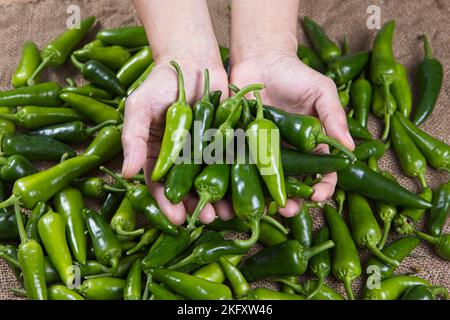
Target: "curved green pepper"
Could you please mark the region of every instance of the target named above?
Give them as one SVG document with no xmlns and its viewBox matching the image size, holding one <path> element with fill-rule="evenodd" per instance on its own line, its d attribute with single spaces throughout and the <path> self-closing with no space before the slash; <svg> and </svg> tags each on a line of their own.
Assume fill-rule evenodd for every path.
<svg viewBox="0 0 450 320">
<path fill-rule="evenodd" d="M 81 193 L 76 189 L 69 187 L 65 187 L 55 195 L 53 200 L 56 210 L 63 218 L 66 228 L 66 237 L 73 256 L 78 263 L 85 264 L 87 257 L 87 250 L 86 227 L 82 212 L 84 208 L 84 202 Z"/>
<path fill-rule="evenodd" d="M 124 300 L 141 300 L 142 288 L 142 272 L 141 259 L 137 259 L 133 264 L 127 276 L 124 288 Z"/>
<path fill-rule="evenodd" d="M 321 27 L 314 21 L 308 17 L 304 17 L 303 22 L 303 26 L 307 36 L 317 54 L 318 54 L 321 60 L 327 63 L 334 59 L 342 54 L 341 49 L 335 43 L 331 41 Z"/>
<path fill-rule="evenodd" d="M 435 253 L 441 258 L 446 261 L 450 261 L 450 234 L 440 234 L 442 235 L 435 237 L 415 230 L 415 234 L 421 239 L 431 244 L 434 248 Z"/>
<path fill-rule="evenodd" d="M 171 65 L 175 68 L 178 76 L 178 84 L 179 94 L 178 101 L 171 105 L 168 109 L 166 115 L 166 125 L 160 151 L 151 175 L 151 180 L 155 182 L 160 180 L 169 170 L 174 163 L 177 157 L 184 146 L 186 137 L 188 132 L 191 127 L 193 117 L 191 108 L 186 100 L 183 75 L 179 66 L 175 61 L 171 61 Z"/>
<path fill-rule="evenodd" d="M 347 117 L 347 125 L 350 133 L 353 138 L 358 139 L 367 140 L 371 140 L 373 139 L 371 134 L 368 130 L 368 129 L 364 127 L 358 122 L 354 119 L 348 116 Z"/>
<path fill-rule="evenodd" d="M 23 87 L 5 91 L 0 91 L 0 106 L 9 106 L 13 107 L 20 106 L 32 105 L 36 106 L 53 107 L 57 107 L 61 105 L 62 101 L 59 97 L 59 93 L 61 89 L 60 85 L 54 82 L 47 82 L 39 84 L 30 87 Z"/>
<path fill-rule="evenodd" d="M 425 57 L 421 64 L 419 65 L 417 73 L 418 93 L 418 102 L 412 117 L 412 121 L 415 125 L 419 125 L 425 121 L 432 113 L 438 99 L 442 85 L 444 73 L 442 64 L 437 59 L 433 58 L 432 50 L 427 36 L 423 34 L 422 38 L 424 43 Z"/>
<path fill-rule="evenodd" d="M 225 257 L 219 258 L 219 262 L 229 282 L 237 299 L 244 296 L 250 291 L 250 287 L 246 280 L 242 274 L 236 266 Z"/>
<path fill-rule="evenodd" d="M 360 144 L 355 148 L 354 153 L 357 159 L 361 161 L 365 161 L 372 157 L 376 159 L 381 159 L 384 155 L 387 148 L 386 144 L 384 144 L 378 140 L 371 140 L 373 141 L 368 141 Z"/>
<path fill-rule="evenodd" d="M 125 197 L 122 201 L 119 207 L 116 212 L 113 216 L 110 223 L 112 229 L 116 232 L 119 237 L 134 237 L 139 236 L 143 234 L 145 230 L 143 228 L 135 229 L 136 225 L 136 214 L 127 197 Z"/>
<path fill-rule="evenodd" d="M 354 296 L 352 288 L 352 281 L 359 277 L 361 273 L 361 265 L 356 246 L 351 236 L 350 231 L 343 219 L 334 208 L 328 205 L 325 205 L 325 216 L 329 226 L 331 235 L 331 238 L 335 244 L 333 252 L 332 268 L 332 272 L 335 277 L 344 284 L 347 295 L 350 300 L 354 300 Z"/>
<path fill-rule="evenodd" d="M 425 285 L 430 286 L 429 282 L 423 279 L 413 276 L 396 276 L 389 278 L 382 281 L 379 287 L 371 289 L 365 287 L 363 293 L 363 300 L 397 300 L 410 288 L 417 285 Z"/>
<path fill-rule="evenodd" d="M 307 65 L 317 71 L 323 73 L 325 73 L 325 69 L 326 69 L 325 65 L 316 54 L 314 51 L 304 45 L 300 44 L 299 45 L 297 51 L 297 55 L 300 60 Z"/>
<path fill-rule="evenodd" d="M 309 295 L 311 300 L 344 300 L 344 299 L 340 294 L 330 287 L 324 284 L 322 284 L 317 292 L 316 292 L 313 297 L 312 295 L 314 289 L 318 288 L 318 281 L 314 280 L 307 280 L 303 285 L 303 289 L 305 293 Z"/>
<path fill-rule="evenodd" d="M 202 267 L 196 270 L 193 274 L 195 276 L 202 279 L 217 283 L 223 283 L 226 279 L 225 273 L 218 262 L 213 262 Z M 239 262 L 243 256 L 237 255 L 233 256 L 225 256 L 226 259 L 234 265 L 236 266 Z"/>
<path fill-rule="evenodd" d="M 21 57 L 18 65 L 11 78 L 11 83 L 15 88 L 27 86 L 27 82 L 37 68 L 41 62 L 40 52 L 38 48 L 35 43 L 31 41 L 28 41 L 23 44 L 23 47 Z M 39 82 L 38 77 L 35 77 L 35 83 Z"/>
<path fill-rule="evenodd" d="M 130 255 L 135 253 L 154 243 L 158 238 L 160 234 L 159 232 L 160 231 L 155 228 L 151 228 L 146 231 L 142 235 L 138 243 L 131 248 L 125 254 Z"/>
</svg>

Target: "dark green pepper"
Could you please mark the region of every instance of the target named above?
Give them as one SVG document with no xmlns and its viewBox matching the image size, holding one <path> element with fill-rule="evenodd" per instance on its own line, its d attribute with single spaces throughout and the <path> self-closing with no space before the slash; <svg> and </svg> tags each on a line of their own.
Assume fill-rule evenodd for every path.
<svg viewBox="0 0 450 320">
<path fill-rule="evenodd" d="M 304 174 L 321 174 L 338 171 L 345 168 L 350 165 L 350 159 L 332 155 L 309 154 L 307 153 L 300 153 L 290 149 L 281 149 L 281 157 L 284 173 L 289 176 Z"/>
<path fill-rule="evenodd" d="M 287 225 L 290 231 L 290 234 L 293 240 L 297 240 L 303 247 L 307 248 L 311 247 L 312 241 L 312 226 L 313 222 L 307 206 L 303 206 L 298 214 L 290 218 L 286 218 Z"/>
<path fill-rule="evenodd" d="M 442 235 L 436 237 L 423 233 L 419 231 L 416 231 L 415 234 L 421 239 L 429 243 L 433 246 L 435 253 L 441 258 L 446 261 L 450 261 L 450 234 L 440 234 Z"/>
<path fill-rule="evenodd" d="M 422 285 L 418 285 L 410 288 L 403 294 L 401 300 L 437 300 L 436 298 L 441 295 L 447 301 L 449 296 L 448 291 L 445 287 L 431 286 Z"/>
<path fill-rule="evenodd" d="M 335 43 L 331 41 L 321 27 L 314 21 L 308 17 L 304 17 L 303 22 L 303 26 L 307 36 L 313 47 L 315 51 L 323 62 L 327 63 L 334 59 L 342 54 L 341 49 Z"/>
<path fill-rule="evenodd" d="M 122 152 L 121 135 L 121 126 L 108 126 L 103 128 L 99 131 L 94 139 L 88 147 L 84 151 L 83 155 L 96 155 L 99 159 L 98 165 L 112 159 L 116 156 Z"/>
<path fill-rule="evenodd" d="M 357 53 L 349 54 L 342 56 L 333 58 L 328 64 L 328 69 L 327 76 L 331 77 L 336 83 L 338 87 L 346 85 L 356 77 L 365 67 L 369 61 L 370 56 L 369 52 L 359 52 Z"/>
<path fill-rule="evenodd" d="M 141 300 L 142 288 L 142 272 L 141 259 L 137 259 L 133 264 L 128 274 L 124 288 L 124 300 Z"/>
<path fill-rule="evenodd" d="M 347 125 L 349 129 L 349 131 L 352 137 L 356 139 L 368 140 L 372 140 L 373 139 L 371 134 L 368 130 L 368 129 L 364 127 L 358 122 L 354 119 L 348 116 L 347 117 Z"/>
<path fill-rule="evenodd" d="M 14 182 L 19 179 L 26 176 L 32 175 L 38 171 L 36 167 L 27 159 L 23 156 L 18 154 L 17 155 L 13 155 L 9 157 L 0 157 L 0 163 L 1 167 L 0 170 L 0 174 L 1 180 L 8 182 Z"/>
<path fill-rule="evenodd" d="M 317 283 L 316 288 L 312 291 L 306 290 L 308 293 L 307 300 L 312 299 L 317 294 L 323 290 L 322 287 L 323 287 L 325 278 L 331 273 L 331 259 L 329 251 L 324 251 L 310 258 L 308 266 L 309 273 L 317 277 Z M 312 245 L 315 246 L 321 244 L 330 239 L 329 229 L 325 226 L 317 232 L 312 241 Z"/>
<path fill-rule="evenodd" d="M 38 229 L 38 223 L 40 219 L 48 210 L 47 206 L 45 202 L 38 202 L 31 212 L 31 214 L 28 219 L 26 225 L 26 234 L 28 238 L 28 239 L 32 239 L 40 243 L 40 239 Z"/>
<path fill-rule="evenodd" d="M 316 54 L 314 51 L 304 45 L 300 44 L 299 45 L 297 51 L 297 55 L 300 60 L 305 64 L 310 67 L 319 72 L 324 73 L 326 68 L 325 65 Z"/>
<path fill-rule="evenodd" d="M 363 293 L 363 300 L 396 300 L 400 298 L 408 289 L 414 286 L 421 285 L 425 285 L 430 286 L 429 282 L 423 279 L 413 276 L 395 276 L 381 281 L 380 285 L 375 288 L 369 289 L 365 286 Z"/>
<path fill-rule="evenodd" d="M 446 182 L 448 183 L 443 184 L 436 189 L 433 195 L 432 207 L 426 224 L 427 230 L 431 235 L 436 237 L 441 235 L 444 228 L 446 222 L 450 214 L 450 182 Z"/>
<path fill-rule="evenodd" d="M 191 190 L 194 185 L 194 181 L 197 176 L 201 170 L 201 165 L 193 163 L 181 163 L 173 166 L 169 171 L 165 180 L 164 185 L 165 187 L 164 192 L 165 196 L 170 202 L 175 204 L 180 203 Z"/>
</svg>

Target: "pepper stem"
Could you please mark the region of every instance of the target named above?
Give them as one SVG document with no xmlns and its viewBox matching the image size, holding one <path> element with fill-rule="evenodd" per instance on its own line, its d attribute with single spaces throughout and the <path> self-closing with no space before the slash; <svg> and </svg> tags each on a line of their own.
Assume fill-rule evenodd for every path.
<svg viewBox="0 0 450 320">
<path fill-rule="evenodd" d="M 232 92 L 236 94 L 237 93 L 241 90 L 234 84 L 230 84 L 229 87 L 229 88 Z"/>
<path fill-rule="evenodd" d="M 265 89 L 263 84 L 253 84 L 245 87 L 238 91 L 232 98 L 239 100 L 241 99 L 247 94 L 253 91 Z"/>
<path fill-rule="evenodd" d="M 137 244 L 132 248 L 126 252 L 127 255 L 131 255 L 145 247 L 155 242 L 159 234 L 158 230 L 154 228 L 151 228 L 145 232 Z"/>
<path fill-rule="evenodd" d="M 298 293 L 302 295 L 305 295 L 306 293 L 304 289 L 300 284 L 294 283 L 285 279 L 281 278 L 277 278 L 279 279 L 274 279 L 274 281 L 284 284 L 291 288 Z"/>
<path fill-rule="evenodd" d="M 71 61 L 76 68 L 80 71 L 82 71 L 82 70 L 84 66 L 84 64 L 79 61 L 74 55 L 71 55 Z"/>
<path fill-rule="evenodd" d="M 367 247 L 372 254 L 380 260 L 385 263 L 396 266 L 399 266 L 399 262 L 396 260 L 389 257 L 382 253 L 380 249 L 378 249 L 376 245 L 372 244 L 367 244 Z"/>
<path fill-rule="evenodd" d="M 0 203 L 0 209 L 3 209 L 14 205 L 19 202 L 19 197 L 13 194 L 9 197 L 9 198 L 4 201 Z"/>
<path fill-rule="evenodd" d="M 318 144 L 325 143 L 337 149 L 338 149 L 346 155 L 347 155 L 352 162 L 356 162 L 356 158 L 354 154 L 349 150 L 343 146 L 343 145 L 333 138 L 328 136 L 323 133 L 319 133 L 316 138 L 317 145 Z"/>
<path fill-rule="evenodd" d="M 417 176 L 417 177 L 419 180 L 422 187 L 423 188 L 427 188 L 428 184 L 427 186 L 427 182 L 425 178 L 424 173 L 419 173 Z"/>
<path fill-rule="evenodd" d="M 115 173 L 107 168 L 101 165 L 99 169 L 106 174 L 110 176 L 116 180 L 121 184 L 128 190 L 132 187 L 128 181 L 119 175 Z M 1 207 L 1 203 L 0 205 Z"/>
<path fill-rule="evenodd" d="M 210 103 L 210 80 L 209 71 L 206 67 L 204 70 L 204 81 L 203 96 L 201 100 L 202 102 L 206 103 Z"/>
<path fill-rule="evenodd" d="M 183 259 L 174 264 L 167 267 L 168 270 L 176 270 L 181 268 L 192 263 L 195 263 L 196 256 L 194 251 L 193 253 L 192 253 Z"/>
<path fill-rule="evenodd" d="M 66 82 L 67 82 L 69 87 L 77 87 L 76 83 L 75 82 L 72 78 L 66 78 Z"/>
<path fill-rule="evenodd" d="M 10 288 L 9 291 L 18 296 L 23 297 L 27 297 L 27 295 L 26 290 L 17 288 Z"/>
<path fill-rule="evenodd" d="M 202 234 L 203 230 L 205 226 L 203 225 L 202 225 L 191 232 L 189 237 L 189 241 L 187 247 L 188 247 L 194 243 Z"/>
<path fill-rule="evenodd" d="M 103 189 L 106 191 L 117 193 L 123 193 L 127 191 L 126 189 L 122 189 L 111 186 L 106 184 L 106 185 L 103 186 Z"/>
<path fill-rule="evenodd" d="M 323 285 L 324 281 L 324 276 L 321 274 L 319 274 L 318 277 L 316 288 L 308 295 L 306 299 L 309 300 L 311 299 L 319 292 Z"/>
<path fill-rule="evenodd" d="M 21 269 L 21 266 L 18 260 L 3 252 L 0 252 L 0 259 L 2 259 L 13 267 L 19 269 Z"/>
<path fill-rule="evenodd" d="M 178 80 L 178 87 L 179 93 L 178 102 L 181 103 L 186 103 L 186 98 L 184 82 L 183 74 L 180 67 L 177 62 L 172 60 L 170 63 L 175 69 L 177 74 Z"/>
<path fill-rule="evenodd" d="M 332 240 L 328 240 L 324 242 L 315 246 L 309 248 L 305 248 L 304 251 L 303 256 L 307 259 L 311 258 L 311 257 L 316 255 L 322 252 L 334 247 L 336 245 L 335 244 Z"/>
<path fill-rule="evenodd" d="M 32 86 L 36 84 L 35 78 L 48 66 L 52 59 L 54 55 L 54 53 L 52 53 L 52 54 L 43 59 L 41 63 L 36 69 L 31 76 L 27 81 L 27 85 L 30 86 Z"/>
<path fill-rule="evenodd" d="M 434 297 L 441 295 L 444 299 L 444 300 L 448 300 L 449 296 L 449 294 L 447 288 L 438 286 L 434 286 L 429 288 L 428 288 Z"/>
<path fill-rule="evenodd" d="M 415 234 L 421 239 L 430 243 L 434 245 L 438 244 L 439 240 L 439 238 L 435 237 L 432 236 L 424 233 L 417 230 L 415 230 Z"/>
<path fill-rule="evenodd" d="M 21 243 L 25 243 L 28 240 L 26 232 L 23 221 L 22 215 L 20 211 L 20 207 L 18 203 L 16 201 L 14 204 L 15 218 L 16 216 L 17 226 Z"/>
<path fill-rule="evenodd" d="M 137 229 L 132 231 L 129 231 L 123 230 L 121 226 L 117 226 L 115 229 L 115 230 L 118 235 L 127 237 L 128 236 L 133 237 L 142 235 L 145 231 L 144 228 Z"/>
<path fill-rule="evenodd" d="M 12 113 L 14 114 L 0 114 L 0 119 L 10 120 L 11 121 L 17 124 L 19 121 L 17 113 Z"/>
<path fill-rule="evenodd" d="M 433 59 L 433 55 L 431 46 L 427 35 L 425 34 L 424 34 L 420 37 L 423 41 L 425 54 L 425 58 L 428 59 Z"/>
<path fill-rule="evenodd" d="M 347 294 L 349 300 L 355 300 L 355 299 L 352 287 L 352 280 L 348 278 L 345 278 L 343 281 L 344 287 Z"/>
<path fill-rule="evenodd" d="M 148 300 L 149 294 L 150 292 L 150 288 L 149 288 L 152 281 L 152 276 L 148 274 L 147 276 L 146 283 L 142 297 L 142 300 Z"/>
<path fill-rule="evenodd" d="M 278 221 L 272 217 L 267 215 L 263 215 L 261 218 L 261 220 L 266 222 L 270 224 L 274 227 L 278 229 L 279 231 L 285 235 L 287 235 L 289 234 L 289 230 L 286 228 Z"/>
<path fill-rule="evenodd" d="M 333 80 L 334 80 L 336 79 L 336 75 L 331 71 L 327 71 L 325 75 Z"/>
<path fill-rule="evenodd" d="M 193 230 L 197 221 L 201 211 L 209 201 L 210 201 L 211 197 L 208 193 L 202 193 L 201 195 L 200 193 L 200 198 L 198 204 L 196 208 L 192 214 L 189 222 L 187 228 L 189 231 Z"/>
<path fill-rule="evenodd" d="M 392 219 L 388 219 L 384 221 L 384 225 L 383 234 L 381 239 L 378 245 L 378 249 L 382 250 L 384 247 L 387 241 L 391 227 L 392 221 Z"/>
<path fill-rule="evenodd" d="M 105 127 L 110 125 L 114 125 L 118 123 L 117 122 L 116 120 L 106 120 L 108 121 L 104 121 L 104 122 L 92 127 L 88 128 L 85 129 L 86 134 L 91 135 L 101 129 Z"/>
<path fill-rule="evenodd" d="M 260 218 L 259 220 L 258 218 L 253 220 L 249 223 L 250 227 L 251 234 L 250 238 L 246 239 L 247 240 L 238 239 L 234 239 L 233 242 L 238 246 L 242 248 L 249 248 L 255 244 L 258 240 L 260 232 Z"/>
</svg>

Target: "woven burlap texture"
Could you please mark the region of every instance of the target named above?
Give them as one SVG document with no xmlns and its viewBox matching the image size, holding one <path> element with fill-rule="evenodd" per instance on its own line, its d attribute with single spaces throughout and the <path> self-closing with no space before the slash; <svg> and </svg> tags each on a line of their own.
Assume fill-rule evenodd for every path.
<svg viewBox="0 0 450 320">
<path fill-rule="evenodd" d="M 334 41 L 342 42 L 343 35 L 349 35 L 352 50 L 367 50 L 371 47 L 376 30 L 368 30 L 367 25 L 368 14 L 367 10 L 370 5 L 377 5 L 381 10 L 381 18 L 383 23 L 391 19 L 397 19 L 397 29 L 395 39 L 395 55 L 410 71 L 412 80 L 416 67 L 423 57 L 423 49 L 417 37 L 424 32 L 428 34 L 433 45 L 435 55 L 441 60 L 445 69 L 445 77 L 444 86 L 438 104 L 434 113 L 421 128 L 450 144 L 450 137 L 448 128 L 450 121 L 448 106 L 450 102 L 449 87 L 450 53 L 448 49 L 450 22 L 450 4 L 443 0 L 411 0 L 407 1 L 393 0 L 378 1 L 374 0 L 318 0 L 301 0 L 299 18 L 305 15 L 311 16 L 324 27 Z M 94 15 L 99 19 L 91 38 L 99 28 L 133 25 L 139 23 L 131 1 L 127 0 L 0 0 L 0 25 L 2 45 L 0 49 L 0 89 L 10 88 L 10 77 L 16 65 L 24 41 L 32 39 L 41 47 L 63 30 L 68 15 L 66 11 L 69 5 L 79 5 L 83 16 Z M 398 273 L 414 272 L 419 276 L 427 279 L 435 285 L 443 285 L 450 289 L 450 265 L 436 257 L 427 245 L 423 244 L 414 251 L 414 255 L 407 258 L 398 269 Z M 228 0 L 209 0 L 211 16 L 219 44 L 225 46 L 229 45 L 230 15 L 230 5 Z M 419 190 L 417 181 L 405 177 L 391 150 L 380 162 L 381 168 L 394 173 L 402 185 L 415 192 Z M 0 260 L 0 299 L 17 299 L 8 288 L 21 286 L 4 262 Z M 65 78 L 74 74 L 74 69 L 69 65 L 55 71 L 51 70 L 45 72 L 43 78 L 63 83 Z M 432 189 L 449 179 L 447 174 L 429 169 L 426 177 Z M 313 210 L 315 230 L 323 223 L 322 213 Z M 381 125 L 377 120 L 371 119 L 370 128 L 374 134 L 379 134 Z M 330 277 L 329 283 L 341 292 L 342 286 Z M 305 42 L 305 36 L 299 27 L 299 42 Z M 357 281 L 354 286 L 355 290 L 359 290 L 362 281 Z M 265 282 L 257 285 L 273 287 L 272 283 Z M 113 166 L 119 167 L 121 161 L 116 161 Z M 363 252 L 362 256 L 363 260 L 367 254 Z M 450 231 L 447 224 L 446 231 Z"/>
</svg>

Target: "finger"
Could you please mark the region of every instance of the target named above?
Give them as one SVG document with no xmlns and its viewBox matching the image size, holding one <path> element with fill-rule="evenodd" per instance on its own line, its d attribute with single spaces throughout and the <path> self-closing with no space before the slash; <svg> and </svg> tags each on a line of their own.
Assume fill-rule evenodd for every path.
<svg viewBox="0 0 450 320">
<path fill-rule="evenodd" d="M 140 100 L 130 96 L 127 100 L 126 104 L 123 130 L 122 135 L 122 141 L 124 157 L 124 161 L 122 169 L 122 173 L 125 178 L 131 177 L 138 173 L 146 161 L 147 155 L 147 144 L 151 122 L 152 121 L 148 106 Z"/>
<path fill-rule="evenodd" d="M 214 221 L 216 215 L 215 212 L 213 205 L 209 203 L 208 202 L 200 212 L 199 218 L 202 223 L 207 224 L 212 223 L 210 222 Z M 187 196 L 186 197 L 183 201 L 188 212 L 190 213 L 194 212 L 199 201 L 198 197 L 195 197 L 191 194 Z"/>
<path fill-rule="evenodd" d="M 311 198 L 311 200 L 315 201 L 316 202 L 323 202 L 327 200 L 332 197 L 333 194 L 336 186 L 337 180 L 337 175 L 334 171 L 333 173 L 329 173 L 324 175 L 322 178 L 321 182 L 320 182 L 313 186 L 314 192 Z"/>
<path fill-rule="evenodd" d="M 221 220 L 226 221 L 232 219 L 234 216 L 234 211 L 231 203 L 227 200 L 220 200 L 214 204 L 214 207 L 217 214 Z"/>
<path fill-rule="evenodd" d="M 337 140 L 350 150 L 354 150 L 355 145 L 348 129 L 345 112 L 340 103 L 335 84 L 331 79 L 325 78 L 321 87 L 320 92 L 315 104 L 318 115 L 324 126 L 326 133 Z"/>
<path fill-rule="evenodd" d="M 186 215 L 186 211 L 183 203 L 181 202 L 178 204 L 173 204 L 165 197 L 164 192 L 164 186 L 160 183 L 152 183 L 149 185 L 149 189 L 157 202 L 160 208 L 165 214 L 169 220 L 171 222 L 176 225 L 181 225 L 184 223 Z"/>
<path fill-rule="evenodd" d="M 302 199 L 294 198 L 292 199 L 288 199 L 286 202 L 286 206 L 283 208 L 279 208 L 279 214 L 285 217 L 292 217 L 296 215 L 300 211 L 303 200 Z"/>
</svg>

